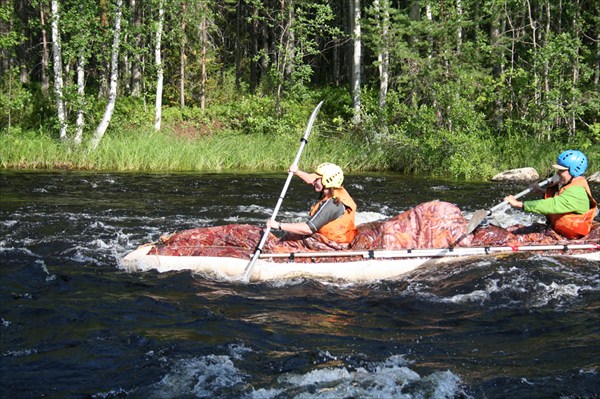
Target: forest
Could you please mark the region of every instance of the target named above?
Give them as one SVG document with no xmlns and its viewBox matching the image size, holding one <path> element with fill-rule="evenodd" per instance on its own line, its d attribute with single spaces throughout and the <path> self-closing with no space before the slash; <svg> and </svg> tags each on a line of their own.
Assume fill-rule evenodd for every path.
<svg viewBox="0 0 600 399">
<path fill-rule="evenodd" d="M 319 101 L 324 100 L 305 162 L 310 165 L 325 160 L 355 171 L 384 171 L 465 178 L 486 178 L 503 169 L 532 166 L 544 172 L 565 148 L 581 149 L 589 158 L 591 173 L 600 165 L 600 133 L 598 84 L 600 79 L 600 3 L 596 0 L 328 0 L 10 0 L 0 4 L 0 167 L 123 170 L 278 170 L 289 164 L 308 118 Z"/>
</svg>

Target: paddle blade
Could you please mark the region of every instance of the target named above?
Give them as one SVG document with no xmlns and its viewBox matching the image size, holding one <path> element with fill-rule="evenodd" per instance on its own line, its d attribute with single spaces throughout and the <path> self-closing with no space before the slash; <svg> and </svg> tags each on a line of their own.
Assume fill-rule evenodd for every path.
<svg viewBox="0 0 600 399">
<path fill-rule="evenodd" d="M 483 221 L 488 215 L 488 211 L 484 210 L 480 210 L 476 211 L 467 225 L 465 235 L 467 235 L 474 231 Z"/>
</svg>

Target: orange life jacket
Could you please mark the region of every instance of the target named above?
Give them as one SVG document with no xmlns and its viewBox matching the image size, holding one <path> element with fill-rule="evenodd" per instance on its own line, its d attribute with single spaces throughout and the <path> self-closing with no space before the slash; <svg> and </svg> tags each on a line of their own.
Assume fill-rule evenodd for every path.
<svg viewBox="0 0 600 399">
<path fill-rule="evenodd" d="M 592 196 L 591 191 L 586 179 L 582 175 L 575 178 L 568 184 L 557 190 L 557 186 L 549 187 L 546 191 L 545 198 L 550 198 L 562 194 L 567 188 L 575 186 L 580 186 L 585 189 L 590 202 L 590 210 L 582 214 L 570 213 L 556 214 L 546 215 L 553 229 L 558 233 L 569 239 L 574 239 L 583 237 L 589 234 L 597 209 L 597 203 Z"/>
<path fill-rule="evenodd" d="M 358 233 L 355 224 L 356 204 L 344 188 L 336 188 L 333 193 L 325 196 L 311 208 L 310 215 L 313 216 L 321 204 L 332 198 L 337 198 L 345 207 L 346 211 L 341 217 L 326 224 L 320 228 L 317 232 L 323 235 L 329 239 L 339 243 L 350 243 Z"/>
</svg>

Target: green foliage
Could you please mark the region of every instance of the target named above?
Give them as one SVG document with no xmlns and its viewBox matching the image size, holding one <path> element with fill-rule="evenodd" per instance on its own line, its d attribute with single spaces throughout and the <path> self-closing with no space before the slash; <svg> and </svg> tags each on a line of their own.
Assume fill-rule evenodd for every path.
<svg viewBox="0 0 600 399">
<path fill-rule="evenodd" d="M 174 108 L 167 118 L 174 123 L 158 133 L 151 126 L 135 129 L 122 125 L 106 136 L 97 151 L 88 151 L 87 146 L 75 147 L 57 140 L 50 133 L 16 130 L 12 135 L 0 135 L 0 167 L 11 168 L 83 169 L 133 171 L 284 171 L 294 159 L 302 130 L 285 135 L 248 134 L 219 130 L 193 137 L 181 136 L 177 132 L 187 117 Z M 590 162 L 589 175 L 600 167 L 600 148 L 598 144 L 586 146 L 576 142 L 565 144 L 557 143 L 550 145 L 534 140 L 520 139 L 496 141 L 485 135 L 474 136 L 462 130 L 430 129 L 431 123 L 437 118 L 432 108 L 422 107 L 418 109 L 404 109 L 409 116 L 404 123 L 395 125 L 378 135 L 372 134 L 369 142 L 360 131 L 348 131 L 342 135 L 324 130 L 327 125 L 316 124 L 300 163 L 304 169 L 312 169 L 325 160 L 339 164 L 347 171 L 394 171 L 420 175 L 454 176 L 469 179 L 487 178 L 501 170 L 529 166 L 534 167 L 543 175 L 550 172 L 550 167 L 558 154 L 568 147 L 584 150 Z M 329 115 L 321 113 L 319 119 L 329 120 Z"/>
<path fill-rule="evenodd" d="M 231 104 L 228 127 L 245 134 L 260 134 L 272 136 L 285 136 L 296 133 L 306 121 L 306 107 L 292 101 L 285 101 L 280 105 L 281 111 L 277 114 L 273 98 L 251 95 L 239 99 L 235 104 Z"/>
<path fill-rule="evenodd" d="M 0 43 L 7 56 L 0 83 L 0 128 L 11 122 L 10 137 L 3 137 L 2 165 L 120 169 L 200 170 L 242 168 L 261 170 L 287 168 L 308 117 L 319 100 L 325 101 L 302 162 L 314 166 L 326 159 L 352 170 L 383 170 L 473 178 L 487 177 L 503 169 L 524 166 L 547 168 L 557 153 L 569 147 L 582 149 L 589 156 L 591 165 L 599 165 L 600 130 L 598 117 L 597 50 L 593 28 L 597 25 L 597 6 L 584 2 L 522 2 L 514 0 L 462 1 L 460 11 L 455 2 L 393 2 L 387 43 L 381 33 L 382 12 L 371 7 L 372 2 L 363 3 L 363 60 L 361 96 L 361 124 L 355 126 L 346 66 L 352 56 L 347 21 L 348 4 L 320 1 L 266 2 L 261 0 L 216 2 L 179 0 L 166 2 L 162 55 L 165 74 L 163 98 L 163 132 L 153 132 L 156 73 L 153 58 L 157 1 L 126 3 L 123 10 L 119 89 L 114 115 L 104 140 L 96 153 L 59 143 L 55 99 L 41 92 L 40 71 L 41 29 L 49 33 L 48 2 L 20 2 L 18 13 L 11 1 L 0 6 L 0 21 L 6 29 Z M 73 135 L 76 113 L 81 108 L 85 114 L 84 140 L 88 140 L 103 116 L 114 20 L 114 2 L 61 0 L 61 37 L 69 135 Z M 389 81 L 386 108 L 379 109 L 378 53 L 385 50 L 390 50 Z M 202 57 L 200 20 L 207 17 L 207 92 L 201 93 Z M 86 76 L 85 95 L 77 94 L 75 74 L 77 62 L 83 54 Z M 143 71 L 141 93 L 132 93 L 129 65 L 135 63 Z M 180 56 L 185 52 L 185 109 L 179 109 Z M 39 8 L 43 3 L 47 22 L 41 27 Z M 206 94 L 206 110 L 198 109 L 200 95 Z M 29 83 L 19 72 L 28 71 Z M 380 8 L 392 4 L 388 1 L 380 1 Z M 143 16 L 135 27 L 135 15 Z M 52 67 L 45 72 L 52 78 Z"/>
<path fill-rule="evenodd" d="M 488 176 L 494 172 L 493 162 L 494 158 L 493 148 L 494 139 L 486 124 L 485 116 L 477 110 L 478 103 L 460 96 L 456 87 L 449 84 L 443 86 L 434 85 L 432 89 L 437 101 L 435 105 L 412 106 L 398 100 L 400 93 L 391 92 L 388 101 L 388 106 L 384 115 L 379 117 L 367 117 L 365 124 L 371 138 L 372 148 L 378 148 L 388 159 L 387 163 L 391 169 L 409 173 L 442 175 L 467 178 Z M 370 103 L 377 101 L 373 99 Z"/>
<path fill-rule="evenodd" d="M 4 79 L 0 82 L 0 125 L 3 131 L 10 128 L 12 130 L 15 125 L 20 128 L 26 121 L 27 116 L 33 111 L 31 102 L 32 96 L 31 92 L 26 89 L 20 82 L 18 78 L 18 68 L 15 67 L 5 73 Z"/>
<path fill-rule="evenodd" d="M 111 123 L 119 130 L 119 128 L 125 128 L 131 130 L 143 129 L 144 128 L 152 125 L 154 120 L 154 108 L 148 108 L 140 98 L 128 97 L 117 100 Z M 105 101 L 98 101 L 97 108 L 95 114 L 98 121 L 101 117 L 105 107 L 106 106 Z"/>
<path fill-rule="evenodd" d="M 0 25 L 13 27 L 5 33 L 3 29 L 2 35 L 0 35 L 0 49 L 9 49 L 14 52 L 15 47 L 25 39 L 21 33 L 21 30 L 19 25 L 19 21 L 14 14 L 14 5 L 10 2 L 3 2 L 0 5 Z"/>
</svg>

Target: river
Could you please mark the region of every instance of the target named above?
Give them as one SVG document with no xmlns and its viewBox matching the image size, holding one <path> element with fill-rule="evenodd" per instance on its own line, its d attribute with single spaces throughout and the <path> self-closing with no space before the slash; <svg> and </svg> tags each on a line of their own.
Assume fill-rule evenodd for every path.
<svg viewBox="0 0 600 399">
<path fill-rule="evenodd" d="M 187 272 L 125 272 L 120 266 L 121 258 L 141 244 L 157 240 L 162 234 L 190 228 L 235 223 L 263 224 L 270 216 L 287 175 L 283 174 L 166 174 L 0 171 L 1 208 L 0 213 L 0 398 L 493 398 L 600 398 L 600 268 L 598 262 L 537 256 L 512 255 L 493 260 L 464 262 L 448 268 L 418 270 L 399 280 L 357 284 L 335 284 L 303 279 L 253 284 L 226 282 Z M 348 175 L 345 185 L 358 203 L 360 222 L 393 216 L 422 202 L 437 199 L 456 203 L 467 216 L 500 203 L 505 195 L 523 190 L 523 184 L 424 179 L 394 175 Z M 310 188 L 294 179 L 282 204 L 278 220 L 301 221 L 315 197 Z M 495 224 L 528 223 L 539 219 L 517 211 L 499 212 Z M 600 186 L 591 187 L 600 197 Z"/>
</svg>

